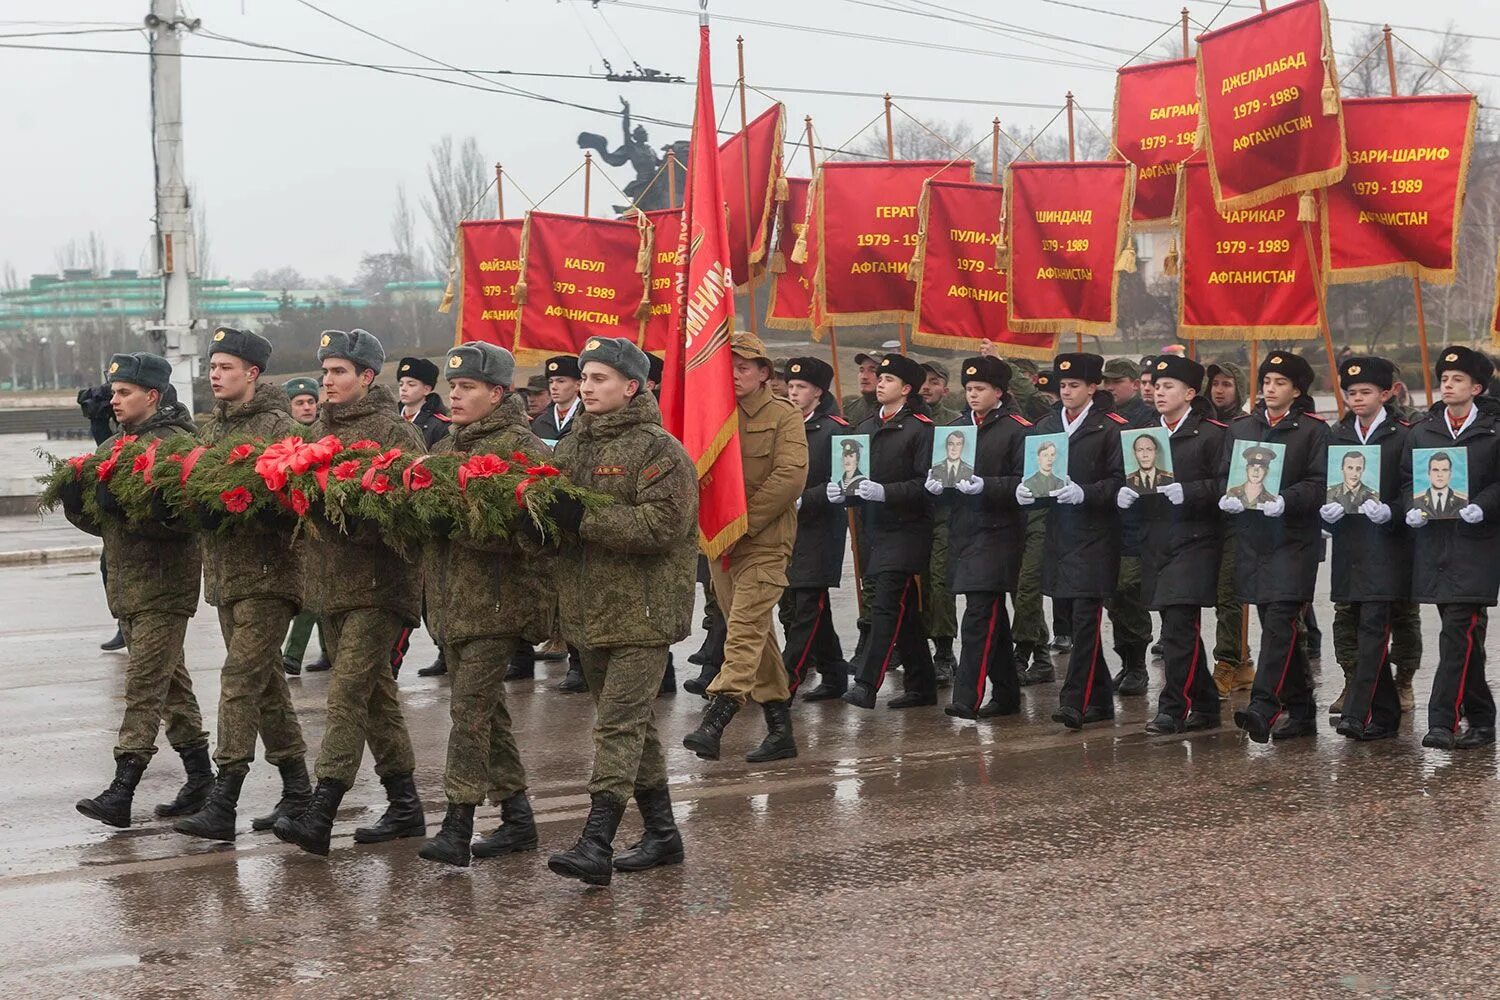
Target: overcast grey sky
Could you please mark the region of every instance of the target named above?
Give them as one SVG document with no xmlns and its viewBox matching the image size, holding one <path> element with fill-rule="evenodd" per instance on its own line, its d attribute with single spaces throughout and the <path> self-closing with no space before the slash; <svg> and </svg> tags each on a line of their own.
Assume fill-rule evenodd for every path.
<svg viewBox="0 0 1500 1000">
<path fill-rule="evenodd" d="M 477 136 L 488 160 L 500 160 L 532 197 L 540 198 L 580 162 L 575 136 L 586 129 L 616 138 L 618 96 L 628 97 L 637 113 L 682 122 L 691 117 L 691 87 L 529 77 L 493 78 L 528 90 L 611 110 L 608 115 L 361 69 L 188 60 L 184 64 L 186 170 L 207 211 L 216 270 L 242 280 L 258 268 L 295 267 L 310 275 L 352 275 L 362 252 L 385 250 L 396 187 L 404 183 L 415 204 L 423 190 L 429 146 L 445 133 Z M 1116 67 L 1175 20 L 1184 0 L 715 0 L 714 77 L 721 84 L 735 79 L 735 34 L 746 36 L 748 81 L 785 100 L 793 133 L 811 113 L 821 142 L 838 146 L 880 112 L 880 98 L 778 92 L 778 87 L 899 94 L 964 101 L 900 100 L 913 115 L 969 123 L 979 134 L 997 114 L 1009 129 L 1041 126 L 1053 112 L 1016 104 L 1059 106 L 1070 88 L 1086 108 L 1110 107 Z M 147 61 L 144 57 L 0 48 L 0 198 L 0 257 L 25 274 L 54 270 L 54 247 L 95 230 L 134 267 L 151 237 L 152 190 Z M 632 62 L 692 78 L 697 60 L 694 0 L 536 0 L 315 0 L 317 6 L 417 51 L 463 68 L 585 74 L 602 70 L 600 50 L 619 71 Z M 187 12 L 217 34 L 362 62 L 415 66 L 423 61 L 329 19 L 295 0 L 184 0 Z M 1332 0 L 1339 51 L 1361 27 L 1338 18 L 1473 33 L 1474 66 L 1490 72 L 1500 64 L 1500 4 L 1489 0 Z M 0 35 L 140 24 L 149 0 L 0 0 Z M 140 32 L 0 39 L 0 43 L 145 50 Z M 278 55 L 199 35 L 184 39 L 188 53 Z M 583 198 L 577 177 L 547 202 L 549 210 L 578 211 Z M 1207 24 L 1223 5 L 1219 0 L 1187 0 L 1195 20 Z M 1232 0 L 1219 26 L 1253 13 L 1254 0 Z M 686 136 L 681 130 L 648 124 L 653 145 Z M 607 183 L 595 181 L 595 211 L 618 199 Z M 1434 33 L 1397 28 L 1414 46 L 1430 47 Z M 1471 78 L 1482 91 L 1500 74 Z M 767 100 L 751 93 L 752 117 Z M 525 204 L 511 189 L 506 209 Z M 34 23 L 45 14 L 68 25 Z M 805 153 L 792 168 L 805 173 Z"/>
</svg>

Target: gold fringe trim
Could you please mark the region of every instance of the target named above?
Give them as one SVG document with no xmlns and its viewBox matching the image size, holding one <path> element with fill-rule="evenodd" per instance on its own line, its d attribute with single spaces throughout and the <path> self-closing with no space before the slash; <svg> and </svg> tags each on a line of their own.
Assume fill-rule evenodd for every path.
<svg viewBox="0 0 1500 1000">
<path fill-rule="evenodd" d="M 1169 277 L 1177 277 L 1180 273 L 1180 252 L 1175 234 L 1170 240 L 1168 250 L 1163 260 L 1163 273 Z"/>
<path fill-rule="evenodd" d="M 1500 344 L 1500 322 L 1496 322 L 1500 319 L 1500 252 L 1497 253 L 1496 295 L 1491 309 L 1491 340 Z"/>
<path fill-rule="evenodd" d="M 518 364 L 541 364 L 551 357 L 561 352 L 540 348 L 514 348 L 512 353 Z"/>
<path fill-rule="evenodd" d="M 768 328 L 786 331 L 796 331 L 807 332 L 812 330 L 811 318 L 799 319 L 772 316 L 768 313 L 764 318 L 763 325 Z M 814 338 L 821 341 L 821 335 Z"/>
<path fill-rule="evenodd" d="M 738 432 L 738 412 L 737 408 L 729 416 L 710 442 L 704 453 L 695 461 L 696 475 L 700 480 L 706 475 L 725 448 Z"/>
<path fill-rule="evenodd" d="M 919 330 L 914 330 L 912 334 L 912 342 L 918 345 L 958 351 L 973 351 L 977 353 L 980 347 L 980 340 Z M 991 343 L 995 346 L 997 353 L 1003 356 L 1026 357 L 1051 360 L 1056 354 L 1056 337 L 1051 347 L 1036 347 L 1016 344 L 991 338 Z"/>
<path fill-rule="evenodd" d="M 1136 273 L 1138 260 L 1133 237 L 1127 237 L 1127 242 L 1124 248 L 1120 253 L 1115 265 L 1115 271 L 1122 273 Z"/>
<path fill-rule="evenodd" d="M 787 264 L 785 254 L 780 250 L 776 250 L 771 255 L 768 265 L 768 272 L 774 274 L 780 274 L 785 273 Z"/>
<path fill-rule="evenodd" d="M 1330 285 L 1339 285 L 1378 281 L 1400 277 L 1415 278 L 1436 286 L 1449 286 L 1455 283 L 1457 275 L 1456 269 L 1435 269 L 1426 267 L 1414 261 L 1398 261 L 1382 264 L 1335 270 L 1324 269 L 1324 282 Z"/>
<path fill-rule="evenodd" d="M 712 539 L 707 538 L 699 529 L 699 544 L 700 550 L 706 558 L 712 560 L 717 558 L 748 532 L 748 515 L 741 515 L 729 523 Z"/>
<path fill-rule="evenodd" d="M 1219 327 L 1193 326 L 1179 323 L 1179 333 L 1194 339 L 1205 340 L 1244 341 L 1315 340 L 1322 338 L 1321 327 L 1316 324 L 1309 327 L 1285 326 L 1245 327 L 1241 326 Z"/>
<path fill-rule="evenodd" d="M 774 200 L 778 202 L 786 202 L 789 198 L 789 183 L 784 173 L 776 177 L 775 184 L 775 191 Z"/>
<path fill-rule="evenodd" d="M 450 261 L 448 283 L 438 311 L 445 314 L 451 310 L 456 297 L 461 296 L 462 280 L 462 253 L 463 245 L 461 225 L 456 232 L 456 246 Z M 461 300 L 460 307 L 455 313 L 454 320 L 453 346 L 459 346 L 463 341 L 463 322 Z"/>
</svg>

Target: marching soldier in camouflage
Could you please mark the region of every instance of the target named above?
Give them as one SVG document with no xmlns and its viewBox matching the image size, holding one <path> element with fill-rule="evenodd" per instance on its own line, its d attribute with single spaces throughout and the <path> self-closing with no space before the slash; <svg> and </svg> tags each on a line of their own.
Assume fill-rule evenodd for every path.
<svg viewBox="0 0 1500 1000">
<path fill-rule="evenodd" d="M 451 527 L 428 546 L 425 559 L 425 595 L 432 629 L 444 651 L 451 682 L 451 720 L 445 777 L 448 807 L 441 831 L 419 849 L 423 858 L 465 868 L 470 864 L 474 811 L 487 794 L 502 807 L 502 826 L 472 847 L 472 854 L 487 858 L 537 847 L 537 835 L 526 790 L 527 782 L 505 701 L 503 677 L 517 641 L 536 642 L 550 635 L 555 601 L 546 560 L 525 557 L 515 542 L 481 542 Z M 532 431 L 519 397 L 508 392 L 516 363 L 508 350 L 487 343 L 470 342 L 449 350 L 444 369 L 449 385 L 450 434 L 436 443 L 433 454 L 546 455 L 549 450 Z"/>
<path fill-rule="evenodd" d="M 596 708 L 590 814 L 574 848 L 549 857 L 551 871 L 597 885 L 608 885 L 612 870 L 638 871 L 683 860 L 682 842 L 673 818 L 664 760 L 651 707 L 666 670 L 668 647 L 688 635 L 692 613 L 697 545 L 698 484 L 695 466 L 680 444 L 663 429 L 657 401 L 645 388 L 649 372 L 647 356 L 628 339 L 591 338 L 580 355 L 585 413 L 574 432 L 561 442 L 553 460 L 578 485 L 609 495 L 613 503 L 587 511 L 575 502 L 558 502 L 551 511 L 564 538 L 556 572 L 563 635 L 581 650 L 585 677 Z M 644 838 L 630 850 L 613 857 L 612 840 L 632 792 L 645 822 Z"/>
<path fill-rule="evenodd" d="M 761 704 L 768 736 L 745 758 L 754 763 L 795 757 L 797 752 L 792 731 L 788 677 L 775 639 L 772 616 L 787 584 L 787 570 L 797 535 L 797 501 L 805 486 L 808 467 L 807 439 L 800 411 L 787 399 L 773 393 L 767 382 L 773 366 L 758 336 L 737 331 L 730 335 L 747 511 L 747 531 L 721 558 L 708 561 L 714 590 L 727 619 L 723 667 L 708 688 L 710 699 L 699 726 L 685 737 L 682 744 L 703 759 L 719 760 L 722 733 L 747 700 Z"/>
<path fill-rule="evenodd" d="M 365 743 L 369 741 L 377 772 L 388 793 L 389 808 L 374 826 L 355 829 L 355 842 L 368 843 L 425 835 L 425 817 L 413 778 L 415 759 L 390 665 L 391 653 L 403 629 L 415 626 L 421 617 L 420 574 L 409 572 L 406 560 L 384 543 L 376 527 L 350 519 L 340 529 L 321 516 L 304 544 L 304 600 L 317 613 L 334 653 L 327 698 L 327 725 L 316 766 L 317 785 L 307 809 L 296 816 L 282 816 L 273 826 L 274 835 L 311 853 L 327 855 L 335 812 L 358 772 Z M 370 332 L 358 330 L 324 332 L 318 352 L 327 400 L 310 432 L 315 439 L 331 434 L 346 442 L 374 440 L 384 448 L 422 453 L 425 449 L 413 425 L 402 419 L 389 389 L 371 384 L 384 362 L 384 348 Z"/>
<path fill-rule="evenodd" d="M 206 518 L 202 537 L 205 600 L 217 608 L 227 656 L 222 667 L 216 750 L 217 779 L 203 809 L 173 825 L 178 832 L 212 840 L 234 840 L 238 796 L 254 756 L 257 735 L 265 744 L 267 761 L 279 768 L 283 796 L 269 815 L 253 820 L 253 829 L 269 829 L 280 816 L 298 813 L 310 800 L 311 788 L 305 761 L 306 748 L 281 666 L 280 645 L 300 602 L 300 563 L 291 541 L 291 524 L 277 516 L 221 534 Z M 272 344 L 253 332 L 220 327 L 211 337 L 209 362 L 210 384 L 216 403 L 199 439 L 210 447 L 232 437 L 271 441 L 295 432 L 287 394 L 274 383 L 258 381 L 270 361 Z"/>
<path fill-rule="evenodd" d="M 300 375 L 285 382 L 281 385 L 289 400 L 293 421 L 302 426 L 311 425 L 317 418 L 320 388 L 317 380 Z M 316 615 L 302 610 L 292 621 L 283 650 L 283 670 L 287 675 L 298 676 L 303 672 L 302 661 L 316 622 Z M 307 668 L 308 672 L 321 672 L 330 669 L 326 650 L 321 650 L 319 659 Z M 320 631 L 320 648 L 323 641 Z"/>
<path fill-rule="evenodd" d="M 198 543 L 189 526 L 176 519 L 151 519 L 129 524 L 104 483 L 95 490 L 102 518 L 97 521 L 83 511 L 82 483 L 72 483 L 61 496 L 66 516 L 76 527 L 102 538 L 107 577 L 106 592 L 110 614 L 121 622 L 129 654 L 125 688 L 125 710 L 115 751 L 116 777 L 102 794 L 76 803 L 79 813 L 114 827 L 130 827 L 133 794 L 153 754 L 158 731 L 165 721 L 168 741 L 184 760 L 187 780 L 174 802 L 156 806 L 157 816 L 183 816 L 200 808 L 214 781 L 206 734 L 185 664 L 183 647 L 187 623 L 198 607 L 201 564 Z M 121 431 L 100 445 L 99 453 L 107 455 L 122 436 L 163 439 L 196 432 L 187 407 L 177 402 L 170 386 L 171 364 L 159 356 L 137 353 L 113 355 L 108 371 L 112 409 Z"/>
<path fill-rule="evenodd" d="M 933 659 L 936 680 L 939 687 L 950 686 L 957 665 L 953 649 L 958 633 L 958 621 L 955 596 L 949 586 L 949 520 L 945 517 L 934 517 L 932 553 L 927 573 L 922 577 L 924 629 L 934 648 Z M 926 376 L 920 392 L 935 426 L 948 426 L 958 422 L 962 409 L 953 405 L 949 374 L 946 366 L 934 361 L 921 364 Z"/>
</svg>

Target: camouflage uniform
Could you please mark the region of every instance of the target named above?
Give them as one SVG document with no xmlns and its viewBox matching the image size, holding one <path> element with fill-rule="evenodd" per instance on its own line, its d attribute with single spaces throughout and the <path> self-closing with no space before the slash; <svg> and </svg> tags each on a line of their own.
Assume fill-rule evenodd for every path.
<svg viewBox="0 0 1500 1000">
<path fill-rule="evenodd" d="M 321 519 L 304 544 L 305 602 L 319 617 L 333 663 L 327 695 L 327 726 L 316 767 L 317 778 L 353 785 L 367 739 L 381 778 L 412 773 L 415 766 L 414 753 L 400 707 L 396 682 L 390 669 L 391 652 L 404 628 L 416 625 L 420 617 L 420 574 L 406 572 L 406 561 L 383 542 L 373 525 L 355 525 L 347 534 Z M 382 447 L 421 453 L 425 449 L 414 427 L 399 417 L 393 395 L 383 386 L 373 386 L 362 399 L 323 405 L 309 433 L 315 439 L 331 433 L 347 443 L 364 439 L 378 441 Z"/>
<path fill-rule="evenodd" d="M 594 769 L 588 786 L 591 795 L 605 794 L 623 803 L 635 792 L 665 788 L 665 766 L 651 708 L 665 671 L 668 647 L 689 634 L 696 563 L 698 485 L 695 467 L 680 444 L 660 426 L 661 414 L 654 397 L 643 391 L 620 411 L 597 415 L 583 413 L 574 432 L 560 442 L 553 461 L 579 485 L 611 496 L 615 503 L 584 513 L 577 544 L 563 546 L 558 561 L 557 580 L 563 636 L 580 648 L 585 678 L 596 705 Z"/>
<path fill-rule="evenodd" d="M 934 518 L 932 551 L 927 574 L 922 579 L 923 624 L 929 640 L 948 640 L 950 646 L 958 633 L 956 601 L 948 582 L 949 525 L 946 517 Z M 948 404 L 946 397 L 930 414 L 934 424 L 941 427 L 956 424 L 962 412 Z"/>
<path fill-rule="evenodd" d="M 120 621 L 129 654 L 125 688 L 125 710 L 113 756 L 149 759 L 156 751 L 155 740 L 164 721 L 169 744 L 180 753 L 206 746 L 208 738 L 185 666 L 183 646 L 188 619 L 197 611 L 201 562 L 198 542 L 186 525 L 170 525 L 147 520 L 134 525 L 107 514 L 101 521 L 69 512 L 67 516 L 76 527 L 103 538 L 107 600 L 111 615 Z M 194 433 L 196 429 L 185 406 L 173 402 L 162 407 L 136 427 L 126 427 L 101 445 L 98 452 L 106 456 L 122 434 L 147 439 Z"/>
<path fill-rule="evenodd" d="M 482 804 L 487 793 L 497 804 L 528 786 L 504 697 L 503 677 L 518 637 L 532 643 L 550 636 L 555 602 L 545 560 L 521 558 L 511 542 L 479 542 L 461 533 L 456 538 L 433 541 L 425 557 L 425 593 L 432 631 L 443 649 L 451 680 L 450 721 L 445 785 L 448 802 L 461 805 Z M 510 395 L 487 417 L 468 425 L 451 424 L 451 433 L 434 444 L 433 453 L 495 454 L 506 457 L 518 450 L 534 456 L 549 451 L 531 430 L 519 396 Z"/>
<path fill-rule="evenodd" d="M 265 745 L 267 762 L 277 765 L 305 757 L 306 748 L 281 665 L 281 642 L 300 603 L 300 562 L 287 528 L 249 524 L 227 533 L 207 533 L 202 536 L 205 601 L 218 608 L 221 630 L 226 646 L 226 659 L 222 669 L 215 763 L 221 771 L 245 771 L 253 759 L 257 734 Z M 258 383 L 251 399 L 241 404 L 217 403 L 201 433 L 201 442 L 209 447 L 233 436 L 269 441 L 295 433 L 288 397 L 278 385 Z"/>
</svg>

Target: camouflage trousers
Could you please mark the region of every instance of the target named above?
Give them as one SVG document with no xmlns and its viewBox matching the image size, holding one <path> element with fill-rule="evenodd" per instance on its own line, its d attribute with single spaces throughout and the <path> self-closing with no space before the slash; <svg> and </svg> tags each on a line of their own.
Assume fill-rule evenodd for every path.
<svg viewBox="0 0 1500 1000">
<path fill-rule="evenodd" d="M 1028 515 L 1017 591 L 1014 598 L 1014 618 L 1012 624 L 1012 634 L 1017 645 L 1028 644 L 1035 647 L 1046 645 L 1051 639 L 1044 610 L 1041 582 L 1046 520 L 1046 511 L 1032 511 Z"/>
<path fill-rule="evenodd" d="M 514 736 L 505 698 L 503 677 L 517 642 L 514 637 L 485 637 L 444 644 L 443 651 L 451 686 L 450 705 L 451 728 L 448 741 L 445 787 L 448 802 L 459 805 L 481 805 L 487 795 L 497 803 L 527 788 L 526 775 Z"/>
<path fill-rule="evenodd" d="M 218 608 L 219 620 L 226 647 L 226 658 L 222 669 L 216 745 L 214 760 L 220 770 L 245 771 L 253 760 L 257 736 L 264 742 L 267 762 L 277 765 L 304 757 L 307 749 L 290 697 L 281 661 L 280 644 L 295 610 L 291 602 L 276 598 L 246 598 Z"/>
<path fill-rule="evenodd" d="M 596 650 L 580 649 L 584 677 L 595 705 L 594 745 L 596 750 L 588 790 L 592 794 L 605 794 L 626 803 L 636 790 L 647 791 L 663 788 L 667 783 L 665 763 L 654 720 L 654 701 L 665 673 L 668 649 L 664 646 L 622 646 Z"/>
<path fill-rule="evenodd" d="M 1242 645 L 1241 636 L 1245 609 L 1235 594 L 1235 538 L 1228 534 L 1222 547 L 1217 585 L 1216 622 L 1216 634 L 1213 654 L 1215 661 L 1235 665 L 1250 660 L 1248 652 Z"/>
<path fill-rule="evenodd" d="M 124 695 L 125 709 L 114 754 L 116 758 L 133 755 L 148 759 L 155 753 L 158 733 L 164 722 L 169 744 L 178 751 L 206 744 L 208 737 L 185 665 L 184 642 L 188 616 L 146 610 L 123 620 L 121 624 L 129 655 Z"/>
<path fill-rule="evenodd" d="M 945 519 L 935 522 L 933 533 L 933 542 L 928 571 L 923 578 L 923 623 L 928 639 L 955 639 L 958 634 L 958 626 L 955 595 L 950 591 L 948 582 L 949 526 Z"/>
<path fill-rule="evenodd" d="M 1420 606 L 1410 602 L 1392 602 L 1389 660 L 1397 666 L 1415 669 L 1420 666 L 1423 653 Z M 1352 670 L 1358 663 L 1358 618 L 1354 604 L 1339 603 L 1334 606 L 1333 637 L 1336 660 L 1340 666 Z"/>
<path fill-rule="evenodd" d="M 1149 647 L 1153 637 L 1153 624 L 1149 612 L 1141 602 L 1142 572 L 1141 560 L 1138 556 L 1126 555 L 1120 561 L 1116 591 L 1107 604 L 1113 633 L 1115 650 L 1120 653 L 1132 647 L 1143 648 Z"/>
<path fill-rule="evenodd" d="M 775 637 L 772 616 L 786 586 L 787 553 L 783 550 L 747 547 L 745 551 L 732 554 L 727 571 L 717 559 L 710 564 L 714 592 L 726 618 L 727 628 L 722 667 L 707 689 L 710 695 L 723 694 L 743 704 L 748 700 L 761 704 L 787 701 L 790 697 L 787 676 Z"/>
<path fill-rule="evenodd" d="M 351 786 L 358 773 L 366 740 L 375 760 L 375 771 L 381 778 L 410 773 L 416 768 L 413 749 L 400 707 L 398 688 L 390 666 L 392 651 L 404 627 L 398 614 L 377 607 L 330 614 L 321 620 L 322 634 L 330 643 L 332 665 L 327 693 L 326 728 L 315 770 L 318 780 L 332 779 Z"/>
</svg>

